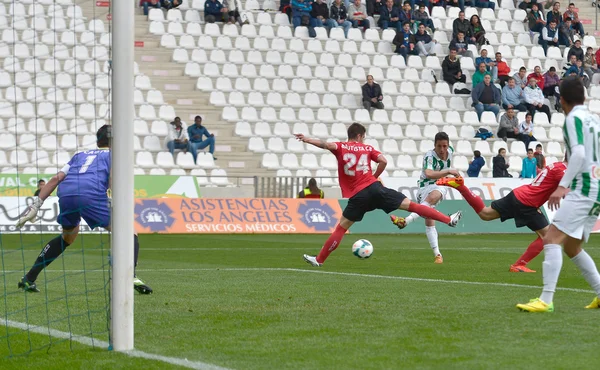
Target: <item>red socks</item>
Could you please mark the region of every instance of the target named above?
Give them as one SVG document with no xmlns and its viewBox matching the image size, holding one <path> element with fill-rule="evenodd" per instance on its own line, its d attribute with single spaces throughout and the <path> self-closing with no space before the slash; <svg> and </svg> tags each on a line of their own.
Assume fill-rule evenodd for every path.
<svg viewBox="0 0 600 370">
<path fill-rule="evenodd" d="M 321 250 L 319 254 L 316 258 L 317 262 L 322 263 L 325 261 L 330 254 L 332 252 L 338 247 L 345 234 L 347 230 L 343 228 L 339 223 L 333 232 L 327 240 Z"/>
<path fill-rule="evenodd" d="M 542 240 L 539 236 L 537 239 L 530 244 L 525 252 L 518 259 L 515 263 L 515 265 L 526 265 L 543 251 L 544 245 Z"/>
<path fill-rule="evenodd" d="M 463 185 L 462 185 L 457 188 L 456 188 L 468 203 L 475 211 L 478 215 L 485 207 L 485 205 L 481 198 L 470 191 L 470 190 L 467 186 Z"/>
<path fill-rule="evenodd" d="M 441 213 L 433 208 L 415 203 L 411 202 L 408 207 L 408 211 L 416 213 L 422 217 L 431 219 L 447 224 L 450 222 L 450 217 Z"/>
</svg>

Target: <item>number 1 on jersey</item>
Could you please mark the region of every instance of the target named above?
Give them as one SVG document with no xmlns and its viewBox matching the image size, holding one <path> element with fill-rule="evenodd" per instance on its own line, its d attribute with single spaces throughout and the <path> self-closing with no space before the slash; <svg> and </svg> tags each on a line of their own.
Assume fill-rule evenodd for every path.
<svg viewBox="0 0 600 370">
<path fill-rule="evenodd" d="M 354 153 L 346 153 L 342 156 L 345 163 L 344 168 L 344 173 L 349 176 L 355 176 L 356 171 L 361 172 L 364 174 L 369 171 L 369 158 L 367 154 L 362 154 L 358 159 Z"/>
<path fill-rule="evenodd" d="M 97 156 L 95 155 L 89 155 L 86 159 L 85 163 L 82 166 L 79 171 L 79 173 L 85 173 L 88 169 L 92 163 L 93 163 Z"/>
</svg>

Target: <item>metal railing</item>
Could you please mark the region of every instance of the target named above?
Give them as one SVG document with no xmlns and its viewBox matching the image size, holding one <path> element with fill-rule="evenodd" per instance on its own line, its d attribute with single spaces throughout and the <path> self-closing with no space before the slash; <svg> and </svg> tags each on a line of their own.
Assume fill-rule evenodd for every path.
<svg viewBox="0 0 600 370">
<path fill-rule="evenodd" d="M 306 187 L 311 177 L 300 176 L 282 177 L 261 177 L 255 176 L 255 197 L 260 198 L 293 198 L 297 197 L 298 193 Z M 317 181 L 318 187 L 328 187 L 338 184 L 336 177 L 314 177 Z"/>
</svg>

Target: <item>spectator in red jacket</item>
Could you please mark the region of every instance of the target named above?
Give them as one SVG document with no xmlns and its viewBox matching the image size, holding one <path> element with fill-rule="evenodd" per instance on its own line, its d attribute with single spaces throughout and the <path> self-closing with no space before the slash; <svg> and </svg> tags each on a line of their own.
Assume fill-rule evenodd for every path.
<svg viewBox="0 0 600 370">
<path fill-rule="evenodd" d="M 536 66 L 533 73 L 529 74 L 527 77 L 527 81 L 528 81 L 533 78 L 537 81 L 537 85 L 542 91 L 544 88 L 544 77 L 542 73 L 541 72 L 541 68 L 540 66 Z"/>
<path fill-rule="evenodd" d="M 499 51 L 495 55 L 496 62 L 497 74 L 498 79 L 500 82 L 501 87 L 504 87 L 510 77 L 509 75 L 511 70 L 507 63 L 506 62 L 502 60 L 502 55 Z"/>
<path fill-rule="evenodd" d="M 563 15 L 563 20 L 571 19 L 571 27 L 576 30 L 577 33 L 579 33 L 580 37 L 586 36 L 584 31 L 583 26 L 579 19 L 578 14 L 575 10 L 575 6 L 574 3 L 570 3 L 568 7 L 568 9 Z"/>
<path fill-rule="evenodd" d="M 600 66 L 600 49 L 595 53 L 595 57 L 597 65 Z"/>
</svg>

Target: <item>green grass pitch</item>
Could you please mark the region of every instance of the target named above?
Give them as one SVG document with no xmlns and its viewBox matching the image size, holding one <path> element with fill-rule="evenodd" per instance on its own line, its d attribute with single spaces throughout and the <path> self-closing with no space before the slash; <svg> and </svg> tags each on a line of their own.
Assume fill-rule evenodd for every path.
<svg viewBox="0 0 600 370">
<path fill-rule="evenodd" d="M 317 253 L 327 235 L 140 235 L 141 250 L 138 275 L 156 290 L 152 296 L 135 296 L 135 348 L 153 354 L 209 363 L 233 369 L 386 369 L 417 368 L 472 369 L 541 368 L 582 368 L 592 366 L 598 358 L 597 328 L 600 312 L 582 308 L 594 298 L 589 287 L 566 256 L 559 286 L 556 296 L 554 314 L 530 314 L 518 312 L 514 305 L 540 295 L 542 255 L 529 266 L 539 272 L 534 274 L 508 273 L 508 268 L 532 241 L 534 235 L 440 235 L 440 246 L 446 262 L 436 266 L 425 235 L 348 235 L 322 268 L 312 268 L 302 260 L 302 253 Z M 0 282 L 0 318 L 40 325 L 52 322 L 51 328 L 83 335 L 99 333 L 97 339 L 108 340 L 101 309 L 94 313 L 91 326 L 85 313 L 105 305 L 102 271 L 94 270 L 104 260 L 97 248 L 99 237 L 86 235 L 67 250 L 64 257 L 54 262 L 37 282 L 43 293 L 25 295 L 16 291 L 16 282 L 34 260 L 44 241 L 54 236 L 1 235 L 4 282 Z M 47 369 L 174 369 L 178 366 L 128 356 L 57 339 L 52 347 L 8 359 L 7 329 L 12 351 L 17 354 L 48 343 L 48 335 L 26 335 L 13 328 L 1 327 L 0 332 L 0 369 L 42 368 Z M 371 259 L 361 260 L 351 254 L 351 244 L 360 237 L 372 241 L 375 251 Z M 597 236 L 585 248 L 600 263 Z M 73 319 L 65 321 L 67 306 Z M 81 271 L 84 260 L 87 266 L 85 277 Z M 91 292 L 86 298 L 84 282 Z M 65 289 L 70 293 L 66 304 Z"/>
</svg>

